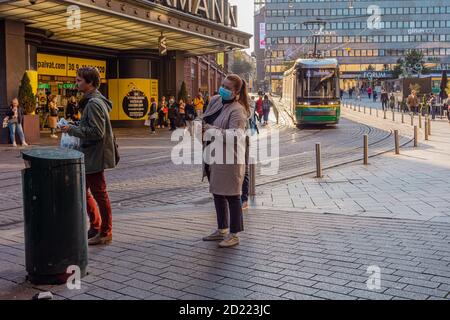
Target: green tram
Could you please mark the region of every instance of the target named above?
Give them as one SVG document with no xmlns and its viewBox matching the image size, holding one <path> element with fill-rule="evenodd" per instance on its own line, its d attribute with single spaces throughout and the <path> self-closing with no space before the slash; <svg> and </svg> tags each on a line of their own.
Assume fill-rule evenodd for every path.
<svg viewBox="0 0 450 320">
<path fill-rule="evenodd" d="M 297 127 L 300 127 L 305 124 L 338 124 L 340 117 L 340 110 L 339 67 L 338 63 L 336 59 L 298 59 L 292 68 L 285 72 L 283 80 L 283 99 L 288 105 Z"/>
</svg>

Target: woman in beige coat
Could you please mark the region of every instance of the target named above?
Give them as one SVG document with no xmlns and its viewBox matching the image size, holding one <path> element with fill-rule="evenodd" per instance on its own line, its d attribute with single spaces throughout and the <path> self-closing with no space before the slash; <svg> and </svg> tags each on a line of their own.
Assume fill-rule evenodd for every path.
<svg viewBox="0 0 450 320">
<path fill-rule="evenodd" d="M 210 191 L 213 195 L 217 215 L 218 229 L 208 236 L 203 238 L 204 241 L 220 241 L 219 247 L 231 247 L 240 243 L 237 233 L 243 231 L 243 221 L 242 206 L 240 198 L 245 171 L 245 130 L 250 109 L 246 84 L 238 75 L 229 75 L 224 81 L 218 96 L 213 97 L 206 111 L 203 116 L 205 133 L 203 138 L 207 141 L 211 141 L 212 136 L 220 143 L 211 142 L 210 146 L 214 144 L 223 149 L 223 158 L 217 156 L 218 152 L 214 152 L 217 159 L 211 163 L 210 159 L 205 159 L 208 164 L 206 172 L 210 183 Z M 208 155 L 210 150 L 206 147 L 204 154 Z M 238 137 L 232 139 L 229 137 Z"/>
</svg>

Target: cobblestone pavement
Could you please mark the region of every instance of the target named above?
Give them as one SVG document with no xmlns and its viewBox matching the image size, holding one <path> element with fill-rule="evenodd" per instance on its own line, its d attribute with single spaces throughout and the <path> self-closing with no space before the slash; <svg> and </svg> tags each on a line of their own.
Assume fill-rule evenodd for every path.
<svg viewBox="0 0 450 320">
<path fill-rule="evenodd" d="M 438 119 L 432 122 L 432 134 L 429 141 L 423 141 L 424 130 L 419 131 L 420 143 L 418 148 L 414 148 L 409 144 L 401 149 L 401 155 L 397 156 L 392 152 L 386 153 L 370 159 L 370 166 L 365 166 L 360 162 L 338 167 L 325 171 L 324 179 L 315 179 L 312 174 L 294 179 L 275 185 L 260 188 L 254 205 L 260 207 L 293 208 L 312 212 L 411 219 L 450 222 L 450 168 L 450 126 L 447 121 Z M 375 127 L 387 127 L 391 126 L 403 131 L 405 135 L 412 131 L 409 115 L 407 124 L 401 124 L 401 115 L 396 112 L 396 122 L 392 122 L 392 116 L 385 120 L 380 112 L 378 119 L 375 114 L 369 114 L 344 108 L 343 112 L 346 117 L 355 121 L 360 121 Z M 414 117 L 414 125 L 418 125 L 418 117 Z M 394 140 L 389 140 L 392 145 Z"/>
<path fill-rule="evenodd" d="M 339 299 L 448 299 L 450 290 L 450 224 L 433 222 L 315 214 L 270 210 L 251 210 L 244 218 L 246 231 L 241 234 L 241 245 L 232 249 L 218 249 L 216 243 L 201 242 L 200 238 L 215 227 L 215 217 L 212 206 L 177 207 L 143 209 L 116 214 L 114 224 L 114 240 L 111 246 L 89 248 L 89 275 L 83 278 L 81 290 L 70 290 L 65 286 L 34 286 L 25 282 L 23 239 L 22 229 L 18 227 L 0 233 L 0 299 L 30 299 L 35 292 L 52 291 L 57 299 Z M 380 288 L 368 290 L 369 266 L 379 266 L 381 273 Z"/>
<path fill-rule="evenodd" d="M 202 202 L 208 199 L 208 185 L 201 180 L 201 165 L 174 165 L 171 161 L 171 151 L 176 142 L 171 142 L 168 129 L 160 130 L 157 136 L 150 136 L 145 128 L 116 129 L 121 155 L 121 161 L 117 169 L 107 172 L 108 188 L 114 207 L 132 208 L 156 205 Z M 376 128 L 344 118 L 338 127 L 312 127 L 307 130 L 299 130 L 293 126 L 285 112 L 281 110 L 278 126 L 272 114 L 272 125 L 261 129 L 261 136 L 273 134 L 274 130 L 278 130 L 279 138 L 279 171 L 271 171 L 271 175 L 261 175 L 261 163 L 257 169 L 257 183 L 258 187 L 304 174 L 314 170 L 314 150 L 316 142 L 321 142 L 325 168 L 360 159 L 359 145 L 362 133 L 369 134 L 371 142 L 371 152 L 375 154 L 391 149 L 392 133 L 390 129 Z M 0 210 L 0 228 L 6 228 L 22 221 L 21 170 L 23 166 L 19 150 L 5 146 L 0 148 L 0 191 L 2 195 L 2 206 Z M 58 145 L 58 139 L 51 139 L 44 135 L 42 145 Z M 404 134 L 401 143 L 407 143 L 411 138 Z"/>
<path fill-rule="evenodd" d="M 448 219 L 448 141 L 447 137 L 448 123 L 434 121 L 431 140 L 426 143 L 422 140 L 418 149 L 410 148 L 411 126 L 343 107 L 344 119 L 338 128 L 311 128 L 301 131 L 291 127 L 285 115 L 268 129 L 279 128 L 281 139 L 280 155 L 289 161 L 281 162 L 281 176 L 257 177 L 258 193 L 249 211 L 245 213 L 245 231 L 241 235 L 241 245 L 232 249 L 218 249 L 216 244 L 202 242 L 200 238 L 215 228 L 216 220 L 212 204 L 208 199 L 207 185 L 200 181 L 200 168 L 194 165 L 172 166 L 168 154 L 172 147 L 166 130 L 151 138 L 141 129 L 117 130 L 122 157 L 120 168 L 107 172 L 114 213 L 114 240 L 111 246 L 89 248 L 89 275 L 82 279 L 82 290 L 70 290 L 63 286 L 34 286 L 25 281 L 23 226 L 21 219 L 20 171 L 23 165 L 17 150 L 5 147 L 0 155 L 0 189 L 3 197 L 0 236 L 0 299 L 29 299 L 39 291 L 52 291 L 58 299 L 450 299 L 450 226 Z M 322 142 L 325 171 L 324 179 L 314 179 L 311 175 L 314 142 Z M 372 143 L 370 165 L 366 167 L 354 162 L 362 158 L 362 133 L 367 133 Z M 368 267 L 379 266 L 381 273 L 381 288 L 370 290 L 366 283 L 369 278 Z M 394 128 L 400 130 L 403 145 L 400 156 L 392 156 Z"/>
</svg>

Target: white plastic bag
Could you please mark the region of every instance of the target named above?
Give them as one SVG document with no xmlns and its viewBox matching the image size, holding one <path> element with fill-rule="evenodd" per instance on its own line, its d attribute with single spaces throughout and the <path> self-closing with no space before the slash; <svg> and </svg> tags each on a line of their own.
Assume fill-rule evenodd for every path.
<svg viewBox="0 0 450 320">
<path fill-rule="evenodd" d="M 62 133 L 60 145 L 63 148 L 75 149 L 78 150 L 80 145 L 80 139 L 76 137 L 70 135 L 66 133 Z M 60 127 L 70 124 L 63 118 L 62 117 L 58 123 L 58 128 L 62 128 Z"/>
<path fill-rule="evenodd" d="M 65 133 L 63 133 L 61 137 L 60 147 L 65 148 L 74 149 L 78 150 L 80 145 L 80 140 L 78 137 L 70 136 L 69 134 Z"/>
</svg>

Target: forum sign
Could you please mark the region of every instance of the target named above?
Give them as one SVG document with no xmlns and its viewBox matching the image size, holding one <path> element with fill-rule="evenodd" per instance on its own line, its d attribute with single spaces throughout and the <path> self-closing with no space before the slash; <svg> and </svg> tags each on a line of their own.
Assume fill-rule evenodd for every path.
<svg viewBox="0 0 450 320">
<path fill-rule="evenodd" d="M 237 6 L 231 5 L 228 0 L 160 0 L 159 2 L 164 5 L 189 14 L 200 16 L 207 19 L 226 26 L 237 27 Z"/>
</svg>

